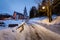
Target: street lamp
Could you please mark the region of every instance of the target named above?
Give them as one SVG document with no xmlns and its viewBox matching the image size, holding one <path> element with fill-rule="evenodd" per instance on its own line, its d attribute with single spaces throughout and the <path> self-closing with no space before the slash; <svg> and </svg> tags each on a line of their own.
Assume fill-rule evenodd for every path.
<svg viewBox="0 0 60 40">
<path fill-rule="evenodd" d="M 42 9 L 45 9 L 45 6 L 43 6 Z"/>
</svg>

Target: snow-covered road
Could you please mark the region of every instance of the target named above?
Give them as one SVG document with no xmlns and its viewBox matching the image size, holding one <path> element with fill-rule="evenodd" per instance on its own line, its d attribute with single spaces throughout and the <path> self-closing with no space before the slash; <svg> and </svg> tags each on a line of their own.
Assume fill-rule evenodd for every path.
<svg viewBox="0 0 60 40">
<path fill-rule="evenodd" d="M 12 28 L 8 28 L 0 30 L 0 40 L 60 40 L 60 17 L 58 17 L 58 18 L 50 23 L 49 24 L 48 19 L 40 20 L 41 19 L 37 20 L 29 20 L 28 22 L 24 22 L 17 27 Z M 59 33 L 59 34 L 58 35 L 58 33 Z"/>
<path fill-rule="evenodd" d="M 38 39 L 37 37 L 37 40 L 40 40 L 39 37 L 43 40 L 60 40 L 60 35 L 55 33 L 56 32 L 53 32 L 40 25 L 35 23 L 31 23 L 30 25 L 32 26 L 30 26 L 32 30 L 31 31 L 34 30 L 34 34 L 37 35 Z M 32 29 L 32 28 L 33 28 L 34 29 Z M 33 32 L 32 31 L 32 33 L 33 33 Z M 35 37 L 35 36 L 34 35 L 34 37 Z"/>
<path fill-rule="evenodd" d="M 28 22 L 30 23 L 34 23 L 44 27 L 50 30 L 51 31 L 52 31 L 56 33 L 60 34 L 60 23 L 56 24 L 47 24 L 39 22 L 31 21 L 33 22 Z"/>
<path fill-rule="evenodd" d="M 0 30 L 0 40 L 60 40 L 60 35 L 56 33 L 51 31 L 40 25 L 32 22 L 33 23 L 24 23 L 22 27 L 21 25 L 20 29 L 19 27 L 18 30 L 14 31 L 16 30 L 12 31 L 13 30 L 9 28 L 9 29 Z M 23 26 L 23 31 L 22 29 Z M 22 31 L 21 32 L 21 30 L 22 30 Z"/>
</svg>

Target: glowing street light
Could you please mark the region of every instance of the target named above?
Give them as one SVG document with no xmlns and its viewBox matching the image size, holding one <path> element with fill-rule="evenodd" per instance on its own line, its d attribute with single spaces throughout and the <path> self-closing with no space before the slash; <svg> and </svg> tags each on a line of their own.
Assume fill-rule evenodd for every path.
<svg viewBox="0 0 60 40">
<path fill-rule="evenodd" d="M 45 9 L 45 6 L 43 6 L 42 9 Z"/>
</svg>

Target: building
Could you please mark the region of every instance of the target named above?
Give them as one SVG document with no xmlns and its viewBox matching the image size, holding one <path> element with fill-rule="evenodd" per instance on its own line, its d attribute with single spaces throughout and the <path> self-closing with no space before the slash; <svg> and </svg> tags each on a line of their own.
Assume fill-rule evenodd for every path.
<svg viewBox="0 0 60 40">
<path fill-rule="evenodd" d="M 6 13 L 1 13 L 0 16 L 0 20 L 6 20 L 10 18 L 11 20 L 12 16 Z"/>
<path fill-rule="evenodd" d="M 24 19 L 25 18 L 23 14 L 18 12 L 14 12 L 13 17 L 13 19 Z"/>
<path fill-rule="evenodd" d="M 24 11 L 24 15 L 26 18 L 27 14 L 27 10 L 25 5 Z"/>
</svg>

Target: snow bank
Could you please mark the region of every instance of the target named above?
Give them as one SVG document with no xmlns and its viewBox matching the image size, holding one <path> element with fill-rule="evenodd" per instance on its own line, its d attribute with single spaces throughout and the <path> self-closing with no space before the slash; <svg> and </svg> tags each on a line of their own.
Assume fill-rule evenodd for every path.
<svg viewBox="0 0 60 40">
<path fill-rule="evenodd" d="M 60 24 L 60 16 L 59 16 L 57 17 L 56 18 L 56 19 L 51 22 L 54 24 Z"/>
<path fill-rule="evenodd" d="M 0 20 L 0 21 L 5 23 L 5 25 L 4 23 L 5 27 L 0 26 L 0 30 L 3 29 L 8 28 L 8 25 L 11 24 L 18 24 L 18 26 L 24 22 L 24 20 Z"/>
<path fill-rule="evenodd" d="M 60 24 L 60 16 L 55 17 L 57 16 L 51 18 L 53 19 L 51 23 L 49 23 L 49 19 L 47 18 L 41 21 L 40 22 L 50 25 L 56 24 Z"/>
<path fill-rule="evenodd" d="M 52 18 L 53 19 L 51 23 L 49 22 L 49 18 L 45 17 L 35 18 L 29 20 L 29 22 L 34 22 L 32 21 L 36 22 L 45 24 L 50 25 L 56 24 L 60 24 L 60 16 L 53 15 Z"/>
<path fill-rule="evenodd" d="M 24 28 L 22 32 L 17 32 L 14 30 L 13 32 L 13 28 L 9 28 L 1 30 L 0 31 L 0 40 L 60 40 L 60 35 L 55 33 L 56 32 L 53 32 L 40 25 L 34 23 L 30 23 L 33 25 L 27 25 L 26 23 L 22 26 L 24 26 Z M 23 24 L 24 22 L 23 23 L 19 25 L 19 26 Z M 21 29 L 17 30 L 17 31 L 21 31 L 19 30 Z"/>
<path fill-rule="evenodd" d="M 6 20 L 4 21 L 6 25 L 11 24 L 21 24 L 23 20 Z"/>
<path fill-rule="evenodd" d="M 18 33 L 14 32 L 12 32 L 12 31 L 9 27 L 8 29 L 0 30 L 0 40 L 19 40 L 20 38 L 18 37 L 20 37 Z"/>
<path fill-rule="evenodd" d="M 45 16 L 43 17 L 39 17 L 30 19 L 29 21 L 33 21 L 42 20 L 46 18 Z"/>
</svg>

